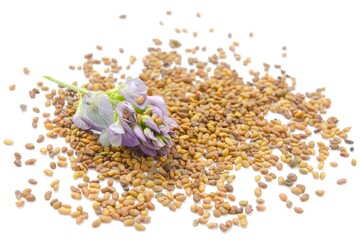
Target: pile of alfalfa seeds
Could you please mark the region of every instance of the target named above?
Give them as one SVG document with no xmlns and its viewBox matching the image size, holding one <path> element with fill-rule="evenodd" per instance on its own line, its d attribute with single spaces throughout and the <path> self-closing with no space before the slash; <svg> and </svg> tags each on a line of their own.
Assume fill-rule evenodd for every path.
<svg viewBox="0 0 360 240">
<path fill-rule="evenodd" d="M 294 206 L 289 196 L 299 198 L 301 202 L 307 202 L 312 195 L 322 196 L 326 193 L 322 188 L 313 193 L 306 191 L 306 187 L 297 180 L 299 174 L 321 181 L 327 176 L 323 169 L 331 151 L 343 158 L 349 158 L 349 150 L 353 151 L 353 141 L 348 139 L 349 128 L 339 129 L 337 117 L 323 118 L 332 102 L 325 97 L 323 87 L 314 92 L 303 94 L 295 92 L 296 79 L 289 77 L 282 69 L 280 76 L 273 77 L 267 72 L 271 65 L 263 64 L 266 70 L 262 73 L 249 69 L 253 81 L 244 82 L 242 77 L 226 63 L 226 51 L 219 47 L 218 53 L 209 55 L 206 60 L 196 58 L 197 51 L 205 52 L 206 48 L 186 48 L 183 54 L 179 40 L 170 39 L 168 43 L 170 50 L 158 39 L 153 39 L 154 45 L 142 59 L 144 68 L 139 76 L 149 88 L 148 95 L 161 95 L 166 99 L 170 115 L 179 125 L 173 138 L 175 144 L 168 156 L 155 158 L 136 155 L 131 149 L 120 147 L 103 147 L 98 143 L 99 134 L 78 129 L 72 122 L 72 117 L 76 110 L 77 94 L 73 91 L 61 88 L 51 90 L 42 82 L 38 82 L 36 87 L 28 92 L 31 99 L 45 91 L 45 106 L 54 108 L 54 118 L 47 112 L 42 113 L 43 122 L 37 117 L 33 117 L 32 126 L 36 129 L 38 124 L 43 124 L 47 131 L 37 137 L 36 143 L 26 143 L 26 149 L 33 150 L 37 144 L 44 159 L 50 159 L 49 168 L 42 170 L 46 176 L 52 177 L 57 168 L 66 168 L 73 171 L 73 178 L 82 182 L 69 187 L 69 195 L 80 203 L 83 198 L 92 200 L 92 208 L 98 217 L 90 220 L 94 228 L 112 221 L 119 221 L 140 231 L 145 230 L 145 225 L 151 221 L 151 211 L 155 210 L 155 200 L 172 211 L 181 208 L 183 201 L 194 201 L 189 210 L 194 214 L 193 226 L 205 225 L 210 229 L 217 228 L 224 232 L 235 226 L 247 227 L 247 218 L 254 211 L 265 211 L 267 207 L 262 195 L 269 184 L 282 185 L 284 190 L 278 195 L 286 207 L 299 214 L 305 212 L 301 206 Z M 114 88 L 120 80 L 127 77 L 116 59 L 104 57 L 98 59 L 91 53 L 84 55 L 85 62 L 77 67 L 70 65 L 71 70 L 81 70 L 88 81 L 83 87 L 92 90 L 105 90 Z M 53 193 L 58 191 L 61 179 L 52 179 L 43 196 L 58 213 L 75 219 L 79 225 L 90 217 L 81 205 L 74 208 L 60 199 L 51 197 Z M 235 172 L 243 168 L 250 168 L 257 173 L 255 180 L 257 186 L 254 191 L 256 201 L 250 201 L 234 195 Z M 17 207 L 21 207 L 28 201 L 37 200 L 30 187 L 15 191 Z M 65 146 L 58 147 L 45 143 L 46 138 L 62 138 Z M 229 48 L 236 61 L 241 61 L 241 55 L 235 52 L 240 43 L 234 41 Z M 268 120 L 267 115 L 271 113 L 284 116 L 287 122 L 276 119 Z M 21 153 L 15 152 L 15 167 L 22 167 Z M 32 158 L 24 161 L 25 166 L 44 160 Z M 324 140 L 316 142 L 312 140 L 312 135 L 320 135 Z M 136 62 L 136 57 L 131 56 L 127 69 Z M 183 63 L 185 53 L 191 53 L 187 60 L 190 67 Z M 246 67 L 252 60 L 247 57 L 242 63 Z M 5 139 L 3 144 L 12 145 L 12 139 Z M 337 181 L 339 185 L 347 183 L 343 177 Z M 38 182 L 32 178 L 28 182 L 33 186 Z M 90 178 L 90 172 L 96 172 L 96 178 Z M 337 167 L 337 162 L 329 162 L 332 167 Z M 29 75 L 30 70 L 24 67 L 24 73 Z M 356 160 L 352 158 L 351 164 L 356 167 Z M 40 114 L 39 109 L 34 108 L 33 113 Z M 26 112 L 26 105 L 19 107 Z M 100 66 L 106 66 L 101 74 Z M 10 86 L 9 90 L 14 90 L 16 86 Z M 101 51 L 102 47 L 98 45 L 96 49 Z M 283 174 L 276 175 L 275 170 Z"/>
</svg>

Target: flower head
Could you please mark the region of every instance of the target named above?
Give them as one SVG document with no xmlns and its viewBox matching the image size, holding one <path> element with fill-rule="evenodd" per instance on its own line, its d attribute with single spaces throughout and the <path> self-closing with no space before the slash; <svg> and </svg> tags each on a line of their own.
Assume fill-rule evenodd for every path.
<svg viewBox="0 0 360 240">
<path fill-rule="evenodd" d="M 171 136 L 174 132 L 170 128 L 177 127 L 177 123 L 169 117 L 165 100 L 159 96 L 146 96 L 147 88 L 143 81 L 138 78 L 132 79 L 127 79 L 123 85 L 105 92 L 92 92 L 85 89 L 70 85 L 49 77 L 45 77 L 48 79 L 59 84 L 78 92 L 85 94 L 80 100 L 76 113 L 73 116 L 73 121 L 76 126 L 84 130 L 92 130 L 101 132 L 99 142 L 104 146 L 122 146 L 136 148 L 146 155 L 152 156 L 161 155 L 165 155 L 169 153 L 169 149 L 173 144 Z"/>
</svg>

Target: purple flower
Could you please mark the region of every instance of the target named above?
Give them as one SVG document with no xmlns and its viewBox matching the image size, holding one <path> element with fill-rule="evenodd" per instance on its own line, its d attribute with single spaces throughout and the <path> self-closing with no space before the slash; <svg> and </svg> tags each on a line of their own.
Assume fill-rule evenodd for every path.
<svg viewBox="0 0 360 240">
<path fill-rule="evenodd" d="M 143 153 L 150 156 L 155 157 L 157 154 L 156 150 L 152 149 L 148 146 L 146 142 L 142 142 L 139 146 L 139 147 L 142 152 Z"/>
<path fill-rule="evenodd" d="M 122 120 L 124 130 L 125 132 L 123 136 L 122 137 L 122 144 L 125 146 L 130 147 L 134 147 L 139 145 L 140 143 L 139 139 L 137 137 L 134 132 L 132 128 L 127 122 L 123 121 Z"/>
<path fill-rule="evenodd" d="M 178 127 L 177 121 L 176 123 L 172 118 L 166 117 L 164 117 L 164 120 L 169 126 L 174 127 Z"/>
<path fill-rule="evenodd" d="M 129 102 L 140 109 L 144 109 L 146 107 L 147 101 L 147 87 L 143 81 L 141 79 L 137 78 L 130 78 L 125 81 L 124 85 L 120 90 L 120 94 Z"/>
<path fill-rule="evenodd" d="M 160 133 L 160 131 L 157 125 L 151 117 L 147 115 L 143 115 L 141 119 L 142 120 L 142 124 L 143 123 L 151 129 L 158 133 Z"/>
<path fill-rule="evenodd" d="M 169 147 L 169 148 L 173 146 L 173 143 L 170 135 L 168 134 L 166 134 L 163 136 L 164 140 L 164 141 L 167 147 Z"/>
<path fill-rule="evenodd" d="M 73 121 L 76 126 L 85 130 L 89 129 L 101 132 L 99 142 L 104 146 L 118 146 L 137 147 L 143 154 L 151 156 L 161 155 L 165 155 L 169 153 L 169 149 L 173 144 L 171 137 L 174 133 L 170 128 L 178 126 L 176 122 L 169 117 L 165 100 L 159 96 L 151 96 L 147 97 L 147 88 L 144 82 L 138 78 L 132 79 L 127 79 L 124 83 L 113 89 L 103 92 L 93 92 L 57 80 L 50 77 L 45 77 L 49 80 L 85 95 L 80 100 L 76 113 L 73 116 Z"/>
<path fill-rule="evenodd" d="M 116 107 L 116 111 L 119 116 L 122 120 L 127 122 L 130 123 L 136 123 L 136 118 L 135 111 L 133 106 L 130 102 L 126 101 L 122 101 L 124 102 L 120 102 Z"/>
<path fill-rule="evenodd" d="M 125 132 L 123 126 L 122 126 L 120 121 L 118 119 L 118 121 L 110 125 L 108 129 L 104 129 L 101 134 L 99 139 L 100 143 L 104 146 L 110 146 L 110 145 L 114 146 L 118 146 L 122 145 L 123 137 Z"/>
<path fill-rule="evenodd" d="M 101 131 L 105 128 L 108 128 L 109 125 L 113 123 L 113 109 L 111 104 L 106 94 L 88 92 L 81 100 L 78 107 L 76 112 L 73 117 L 73 121 L 76 126 L 84 130 L 91 129 Z"/>
<path fill-rule="evenodd" d="M 162 116 L 168 116 L 167 107 L 167 106 L 163 97 L 157 96 L 148 96 L 148 101 L 150 106 L 153 106 L 159 109 L 160 109 L 161 113 L 162 113 L 161 115 L 157 113 L 156 113 L 160 118 L 160 115 L 162 119 Z"/>
<path fill-rule="evenodd" d="M 146 141 L 146 136 L 145 138 L 144 132 L 139 125 L 135 124 L 137 125 L 134 125 L 133 130 L 134 134 L 138 137 L 138 139 L 144 142 Z"/>
<path fill-rule="evenodd" d="M 152 141 L 153 144 L 160 149 L 165 146 L 165 144 L 161 137 L 159 135 L 158 137 L 157 135 L 156 140 Z"/>
<path fill-rule="evenodd" d="M 148 138 L 146 139 L 155 140 L 156 140 L 156 138 L 153 132 L 150 128 L 146 127 L 143 131 L 144 131 L 144 135 Z"/>
<path fill-rule="evenodd" d="M 170 151 L 170 150 L 166 148 L 162 148 L 157 151 L 159 155 L 163 155 L 161 156 L 168 155 Z"/>
</svg>

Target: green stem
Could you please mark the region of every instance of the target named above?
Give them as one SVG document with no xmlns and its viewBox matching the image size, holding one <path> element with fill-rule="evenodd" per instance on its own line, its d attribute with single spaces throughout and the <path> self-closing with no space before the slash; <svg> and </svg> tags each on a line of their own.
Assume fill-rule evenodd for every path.
<svg viewBox="0 0 360 240">
<path fill-rule="evenodd" d="M 44 78 L 58 84 L 59 85 L 60 85 L 67 88 L 75 91 L 80 93 L 87 94 L 89 91 L 83 88 L 72 85 L 61 81 L 49 76 L 44 76 Z"/>
</svg>

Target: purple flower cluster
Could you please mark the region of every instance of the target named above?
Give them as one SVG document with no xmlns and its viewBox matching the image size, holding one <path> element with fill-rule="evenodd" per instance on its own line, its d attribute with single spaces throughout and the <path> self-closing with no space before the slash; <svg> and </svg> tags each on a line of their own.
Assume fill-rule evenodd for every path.
<svg viewBox="0 0 360 240">
<path fill-rule="evenodd" d="M 73 117 L 73 121 L 76 126 L 85 130 L 90 129 L 101 132 L 99 140 L 103 146 L 119 146 L 136 147 L 141 150 L 144 154 L 151 156 L 162 155 L 167 155 L 172 144 L 171 136 L 173 132 L 170 127 L 176 127 L 177 123 L 168 116 L 167 107 L 164 99 L 159 96 L 147 96 L 147 86 L 138 78 L 127 80 L 117 88 L 104 92 L 88 92 L 80 101 L 76 112 Z"/>
</svg>

